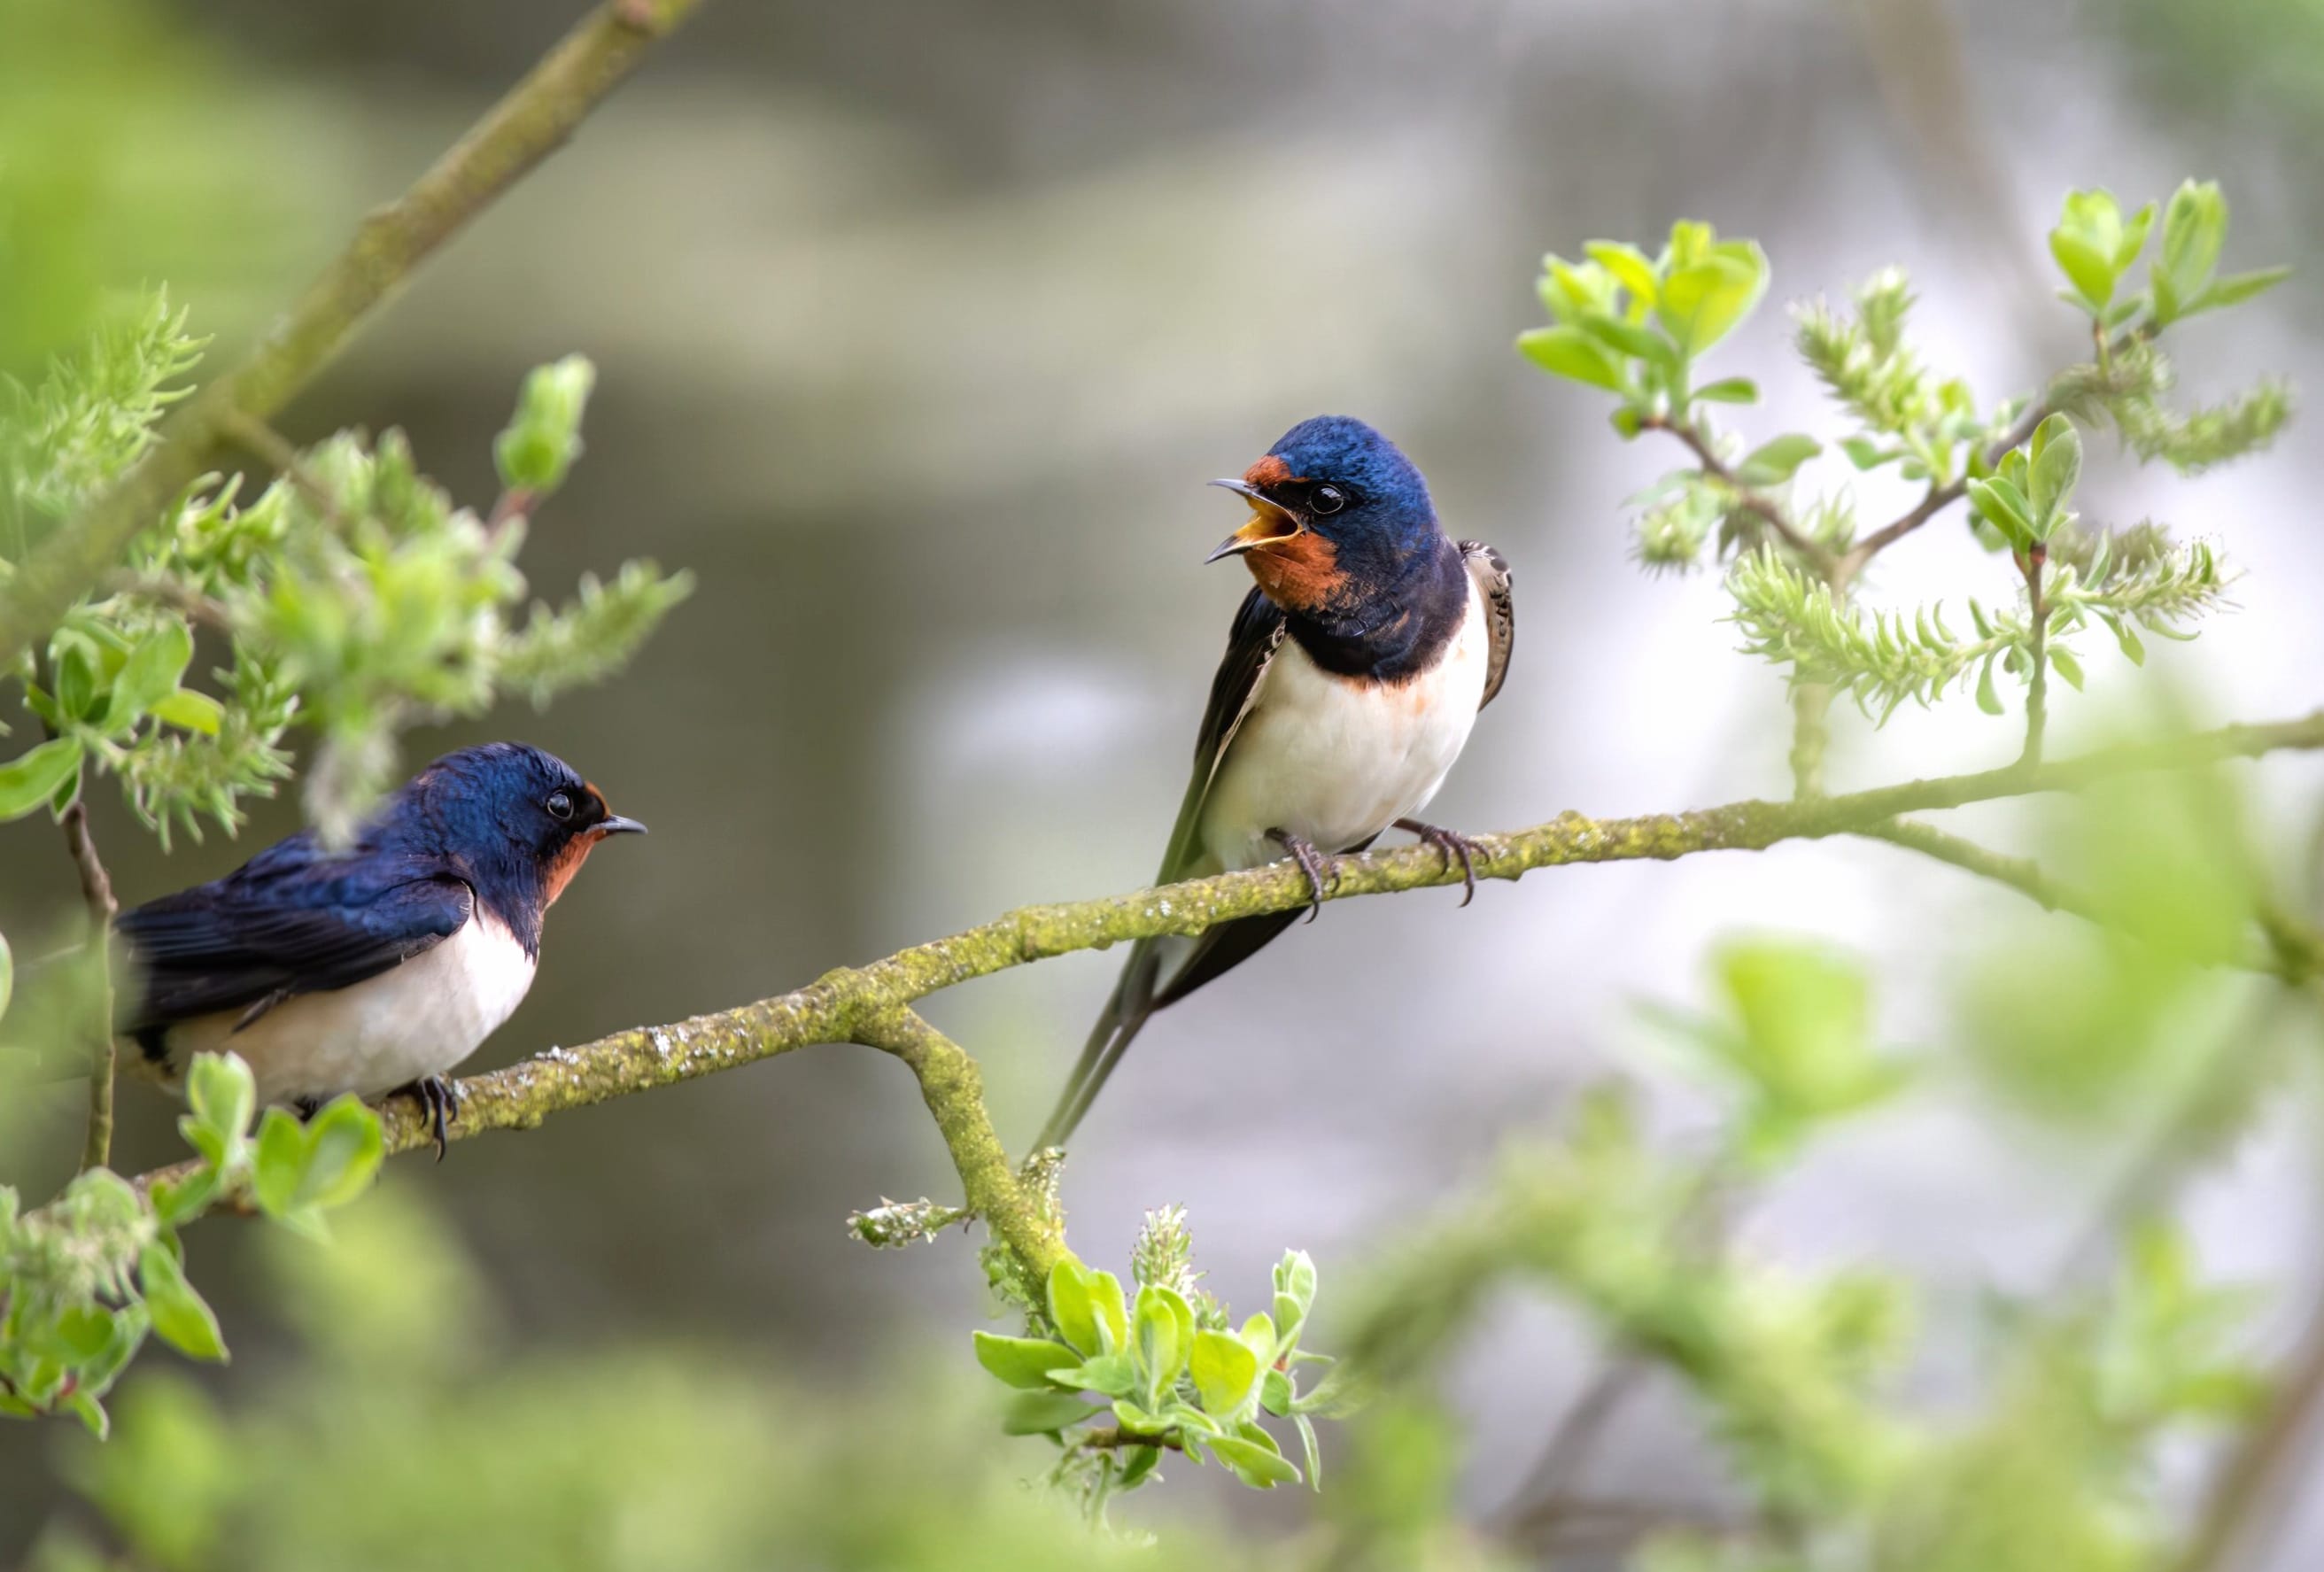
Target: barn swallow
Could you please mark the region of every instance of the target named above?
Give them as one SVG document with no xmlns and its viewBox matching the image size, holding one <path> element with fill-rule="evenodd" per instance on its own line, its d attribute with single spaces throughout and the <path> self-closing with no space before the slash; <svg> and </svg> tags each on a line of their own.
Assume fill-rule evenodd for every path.
<svg viewBox="0 0 2324 1572">
<path fill-rule="evenodd" d="M 312 1109 L 344 1091 L 368 1098 L 410 1089 L 430 1118 L 439 1161 L 458 1102 L 445 1077 L 512 1014 L 534 979 L 545 915 L 600 841 L 646 827 L 611 811 L 603 795 L 563 761 L 532 746 L 501 741 L 456 751 L 435 761 L 387 799 L 345 849 L 326 848 L 309 832 L 282 840 L 223 878 L 149 903 L 117 918 L 134 968 L 118 1028 L 141 1052 L 124 1058 L 166 1085 L 180 1089 L 191 1054 L 232 1050 L 250 1063 L 261 1099 Z"/>
<path fill-rule="evenodd" d="M 1323 416 L 1298 424 L 1240 478 L 1213 481 L 1249 502 L 1252 517 L 1206 559 L 1240 558 L 1256 583 L 1238 610 L 1197 739 L 1192 776 L 1157 879 L 1166 884 L 1290 857 L 1305 874 L 1318 910 L 1334 855 L 1364 849 L 1389 827 L 1406 829 L 1460 864 L 1473 896 L 1472 847 L 1464 837 L 1413 817 L 1432 799 L 1463 748 L 1478 713 L 1501 688 L 1514 639 L 1510 575 L 1500 555 L 1479 541 L 1452 541 L 1442 530 L 1422 474 L 1392 443 L 1359 419 Z M 1245 961 L 1297 918 L 1292 911 L 1231 921 L 1195 936 L 1139 941 L 1040 1139 L 1044 1146 L 1066 1141 L 1147 1018 Z"/>
</svg>

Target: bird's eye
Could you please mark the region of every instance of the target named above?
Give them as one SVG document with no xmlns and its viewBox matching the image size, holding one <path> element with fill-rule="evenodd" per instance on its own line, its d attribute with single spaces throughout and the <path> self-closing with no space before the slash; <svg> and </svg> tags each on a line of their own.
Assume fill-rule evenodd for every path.
<svg viewBox="0 0 2324 1572">
<path fill-rule="evenodd" d="M 545 809 L 552 818 L 560 822 L 569 821 L 573 816 L 575 810 L 573 799 L 567 792 L 559 790 L 551 794 L 544 803 Z"/>
<path fill-rule="evenodd" d="M 1315 488 L 1310 495 L 1310 507 L 1313 512 L 1319 515 L 1334 514 L 1344 507 L 1347 500 L 1342 491 L 1335 486 L 1325 484 Z"/>
</svg>

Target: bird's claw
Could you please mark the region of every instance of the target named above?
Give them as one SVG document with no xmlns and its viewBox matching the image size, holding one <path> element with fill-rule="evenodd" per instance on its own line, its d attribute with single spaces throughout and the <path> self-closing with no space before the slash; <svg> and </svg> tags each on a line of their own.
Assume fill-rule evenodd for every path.
<svg viewBox="0 0 2324 1572">
<path fill-rule="evenodd" d="M 1268 837 L 1282 846 L 1305 875 L 1309 886 L 1311 899 L 1307 921 L 1312 923 L 1318 916 L 1327 892 L 1326 872 L 1332 872 L 1335 881 L 1334 859 L 1324 853 L 1306 838 L 1277 828 L 1268 832 Z"/>
<path fill-rule="evenodd" d="M 448 1145 L 447 1123 L 459 1117 L 460 1100 L 453 1082 L 442 1076 L 429 1076 L 414 1081 L 408 1089 L 420 1103 L 425 1116 L 439 1163 L 445 1158 Z"/>
<path fill-rule="evenodd" d="M 1407 818 L 1397 820 L 1395 826 L 1413 833 L 1425 844 L 1435 847 L 1443 858 L 1445 869 L 1449 873 L 1457 856 L 1463 877 L 1464 898 L 1461 905 L 1464 907 L 1473 900 L 1477 887 L 1473 860 L 1478 850 L 1473 841 L 1459 832 L 1443 827 Z"/>
</svg>

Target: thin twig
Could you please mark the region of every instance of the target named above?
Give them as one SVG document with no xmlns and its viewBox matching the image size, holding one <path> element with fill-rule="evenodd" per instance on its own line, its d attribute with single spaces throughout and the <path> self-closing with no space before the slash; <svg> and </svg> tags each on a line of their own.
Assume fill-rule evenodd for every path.
<svg viewBox="0 0 2324 1572">
<path fill-rule="evenodd" d="M 2028 766 L 2038 765 L 2043 756 L 2047 712 L 2047 686 L 2049 662 L 2046 643 L 2047 622 L 2050 611 L 2043 589 L 2047 548 L 2037 541 L 2016 558 L 2024 577 L 2029 602 L 2031 676 L 2028 690 L 2025 733 L 2022 761 Z"/>
<path fill-rule="evenodd" d="M 2238 1564 L 2238 1552 L 2257 1551 L 2272 1535 L 2279 1521 L 2287 1473 L 2324 1402 L 2324 1298 L 2312 1310 L 2302 1340 L 2274 1386 L 2267 1411 L 2245 1435 L 2222 1466 L 2204 1503 L 2190 1546 L 2178 1564 L 2179 1572 L 2223 1572 Z"/>
<path fill-rule="evenodd" d="M 1703 473 L 1719 482 L 1733 497 L 1737 505 L 1760 520 L 1793 551 L 1810 564 L 1821 577 L 1831 580 L 1838 560 L 1828 547 L 1802 532 L 1775 501 L 1741 481 L 1692 424 L 1675 422 L 1664 416 L 1648 416 L 1640 420 L 1641 428 L 1666 431 L 1679 438 L 1692 453 Z"/>
<path fill-rule="evenodd" d="M 2011 857 L 1917 821 L 1902 818 L 1856 832 L 1866 838 L 1886 841 L 2014 888 L 2047 910 L 2066 912 L 2095 924 L 2141 941 L 2147 937 L 2126 924 L 2125 913 L 2104 907 L 2087 894 L 2058 882 L 2032 860 Z M 2295 982 L 2324 972 L 2324 954 L 2309 953 L 2306 947 L 2315 942 L 2313 933 L 2279 912 L 2280 937 L 2271 936 L 2268 945 L 2231 949 L 2190 957 L 2204 965 L 2232 967 Z M 2261 914 L 2262 929 L 2268 930 L 2268 916 Z M 2184 937 L 2174 935 L 2172 942 L 2184 946 Z"/>
<path fill-rule="evenodd" d="M 120 574 L 108 576 L 105 583 L 110 593 L 167 606 L 195 623 L 230 632 L 233 620 L 224 603 L 182 583 L 159 576 Z"/>
<path fill-rule="evenodd" d="M 275 328 L 244 360 L 178 408 L 162 427 L 161 438 L 122 482 L 86 508 L 23 562 L 0 598 L 0 666 L 14 658 L 59 620 L 121 556 L 132 538 L 200 473 L 204 455 L 231 415 L 268 419 L 325 366 L 449 237 L 568 139 L 589 112 L 638 66 L 652 45 L 683 22 L 701 0 L 610 0 L 586 17 L 401 197 L 373 214 Z"/>
<path fill-rule="evenodd" d="M 78 791 L 59 822 L 78 874 L 83 898 L 92 926 L 88 943 L 97 951 L 97 1021 L 88 1057 L 89 1105 L 81 1167 L 84 1171 L 108 1165 L 115 1119 L 115 1053 L 112 1025 L 113 1010 L 109 945 L 112 923 L 118 910 L 112 885 L 89 830 L 85 797 Z"/>
<path fill-rule="evenodd" d="M 1184 1443 L 1176 1432 L 1162 1434 L 1126 1431 L 1118 1427 L 1074 1434 L 1072 1439 L 1076 1446 L 1098 1449 L 1129 1448 L 1148 1447 L 1184 1452 Z"/>
<path fill-rule="evenodd" d="M 1852 580 L 1872 558 L 1899 539 L 1914 531 L 1966 494 L 1969 474 L 1965 473 L 1942 485 L 1932 485 L 1917 504 L 1902 517 L 1859 540 L 1840 557 L 1840 573 L 1844 580 Z M 2046 398 L 2031 400 L 2012 427 L 1987 446 L 1984 455 L 1985 468 L 1997 464 L 2004 455 L 2030 439 L 2034 431 L 2052 409 Z"/>
</svg>

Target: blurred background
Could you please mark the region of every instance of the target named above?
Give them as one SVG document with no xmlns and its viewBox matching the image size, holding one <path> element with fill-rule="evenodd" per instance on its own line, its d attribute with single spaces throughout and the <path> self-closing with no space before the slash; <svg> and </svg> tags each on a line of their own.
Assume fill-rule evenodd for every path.
<svg viewBox="0 0 2324 1572">
<path fill-rule="evenodd" d="M 1517 666 L 1431 816 L 1478 831 L 1784 794 L 1789 718 L 1777 674 L 1737 655 L 1715 578 L 1646 578 L 1632 562 L 1625 500 L 1678 456 L 1609 433 L 1599 400 L 1518 360 L 1540 253 L 1608 236 L 1653 245 L 1680 216 L 1765 243 L 1775 287 L 1717 363 L 1770 390 L 1732 423 L 1754 439 L 1827 421 L 1782 308 L 1898 262 L 1915 278 L 1925 350 L 1992 400 L 2082 352 L 2082 328 L 2053 301 L 2040 240 L 2066 188 L 2107 184 L 2134 205 L 2191 175 L 2220 179 L 2236 207 L 2228 267 L 2299 263 L 2291 286 L 2177 340 L 2189 391 L 2222 391 L 2267 370 L 2319 387 L 2324 5 L 1433 0 L 725 3 L 709 5 L 541 170 L 464 235 L 278 424 L 300 443 L 347 424 L 406 428 L 427 468 L 479 507 L 493 493 L 489 446 L 527 366 L 576 350 L 600 367 L 584 461 L 535 529 L 523 566 L 543 594 L 639 553 L 699 574 L 698 593 L 612 685 L 410 740 L 410 760 L 489 736 L 521 736 L 566 756 L 655 833 L 602 856 L 557 910 L 539 985 L 472 1068 L 758 997 L 1026 903 L 1130 889 L 1152 875 L 1241 575 L 1200 560 L 1238 515 L 1201 481 L 1240 471 L 1304 416 L 1357 413 L 1392 434 L 1426 472 L 1449 529 L 1499 546 L 1517 576 Z M 1151 1027 L 1083 1132 L 1064 1190 L 1077 1248 L 1118 1268 L 1145 1209 L 1184 1202 L 1213 1288 L 1251 1298 L 1286 1244 L 1346 1274 L 1592 1079 L 1639 1076 L 1674 1131 L 1701 1110 L 1642 1048 L 1638 1003 L 1698 997 L 1707 944 L 1738 931 L 1826 935 L 1874 963 L 1885 1037 L 1942 1050 L 1976 1033 L 1954 984 L 2024 922 L 2010 896 L 1890 847 L 1847 841 L 1532 876 L 1520 885 L 1341 905 Z M 389 1168 L 405 1261 L 442 1255 L 527 1358 L 645 1344 L 875 1409 L 911 1366 L 964 1348 L 985 1298 L 967 1241 L 874 1255 L 841 1227 L 849 1209 L 955 1187 L 908 1077 L 875 1053 L 807 1052 Z M 17 152 L 0 177 L 73 188 L 76 152 L 129 140 L 142 179 L 9 241 L 9 288 L 76 293 L 166 278 L 223 358 L 574 19 L 576 0 L 215 0 L 92 9 L 17 0 L 47 31 L 0 63 L 0 123 L 103 80 L 144 108 Z M 1963 1081 L 1827 1146 L 1748 1225 L 1771 1252 L 1905 1266 L 1958 1300 L 2041 1280 L 2112 1180 L 2107 1158 Z M 2197 483 L 2130 466 L 2097 441 L 2085 510 L 2216 536 L 2244 571 L 2238 613 L 2152 658 L 2204 719 L 2305 713 L 2324 666 L 2324 546 L 2304 426 L 2271 453 Z M 1090 954 L 993 978 L 930 1001 L 929 1016 L 981 1057 L 1004 1139 L 1028 1140 L 1118 964 Z M 2317 1262 L 2317 1142 L 2292 1100 L 2189 1198 L 2206 1261 L 2303 1300 Z M 1460 1499 L 1489 1518 L 1522 1483 L 1527 1446 L 1596 1368 L 1579 1326 L 1536 1301 L 1493 1310 L 1495 1356 L 1454 1386 L 1477 1438 Z M 1837 728 L 1836 786 L 2005 762 L 2018 732 L 1963 703 Z M 236 1364 L 206 1383 L 230 1403 L 284 1369 L 302 1334 L 270 1301 L 271 1246 L 223 1222 L 202 1229 L 200 1278 L 235 1335 Z M 97 830 L 129 903 L 221 874 L 297 822 L 290 800 L 166 858 L 101 794 Z M 1676 1395 L 1648 1389 L 1609 1431 L 1593 1480 L 1683 1501 L 1716 1489 Z M 0 1427 L 0 1565 L 64 1519 L 78 1438 Z M 30 933 L 78 897 L 50 824 L 0 828 L 0 927 Z M 1872 595 L 2004 591 L 1958 529 L 1937 529 L 1884 559 Z M 13 1118 L 5 1178 L 42 1193 L 69 1173 L 82 1104 L 65 1089 Z M 1190 1474 L 1126 1515 L 1292 1529 L 1305 1507 Z M 2254 778 L 2255 817 L 2304 845 L 2319 762 L 2284 758 Z M 2135 674 L 2109 653 L 2055 723 L 2066 748 L 2118 711 Z M 116 1162 L 135 1170 L 175 1151 L 170 1107 L 131 1088 Z M 2000 845 L 2038 840 L 2033 810 L 2006 804 L 1962 818 Z M 2324 1558 L 2324 1502 L 2278 1563 Z"/>
</svg>

